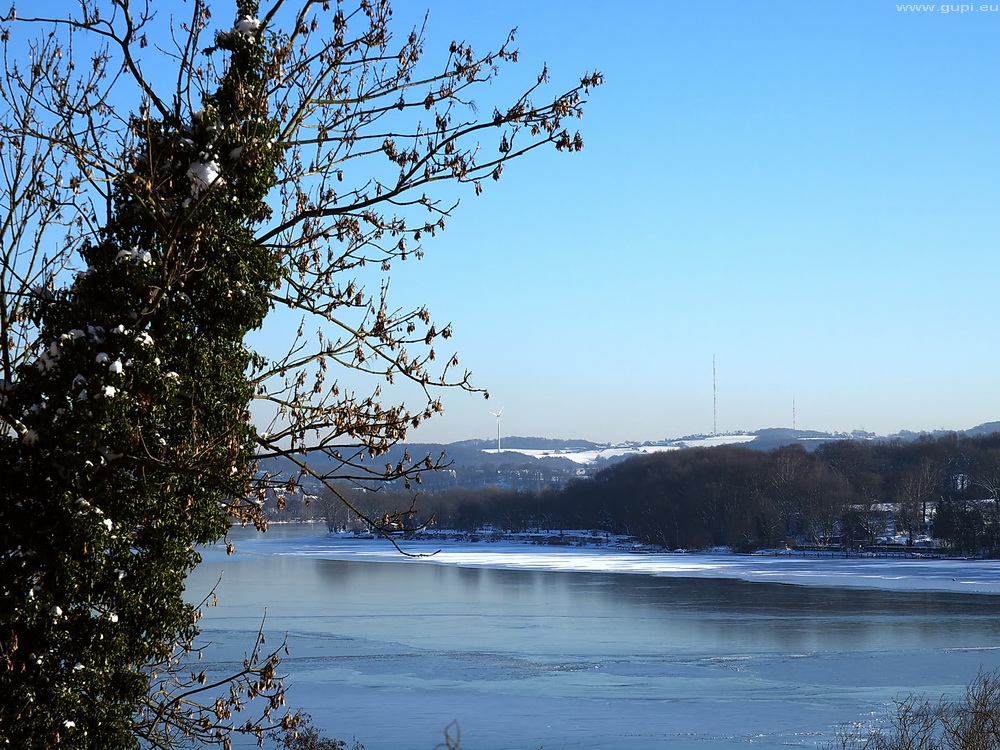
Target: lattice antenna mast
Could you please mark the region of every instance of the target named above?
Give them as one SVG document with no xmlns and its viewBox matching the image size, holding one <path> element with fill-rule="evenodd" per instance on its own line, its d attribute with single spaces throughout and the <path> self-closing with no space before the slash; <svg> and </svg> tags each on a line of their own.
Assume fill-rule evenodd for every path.
<svg viewBox="0 0 1000 750">
<path fill-rule="evenodd" d="M 713 357 L 712 371 L 713 379 L 713 436 L 717 436 L 717 393 L 716 370 L 716 359 L 714 354 Z"/>
</svg>

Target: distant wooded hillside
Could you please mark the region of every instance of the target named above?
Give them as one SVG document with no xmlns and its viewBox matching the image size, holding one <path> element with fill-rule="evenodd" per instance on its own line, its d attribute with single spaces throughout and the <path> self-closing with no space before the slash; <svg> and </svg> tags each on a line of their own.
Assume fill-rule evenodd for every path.
<svg viewBox="0 0 1000 750">
<path fill-rule="evenodd" d="M 763 451 L 737 445 L 668 451 L 631 458 L 568 481 L 564 486 L 539 480 L 540 489 L 530 490 L 483 485 L 476 487 L 451 486 L 417 493 L 388 488 L 373 493 L 344 489 L 372 517 L 392 516 L 413 508 L 406 526 L 415 528 L 432 521 L 441 527 L 476 532 L 486 528 L 516 532 L 537 529 L 591 529 L 626 535 L 669 549 L 697 549 L 725 545 L 741 551 L 789 545 L 860 549 L 878 545 L 916 546 L 935 539 L 957 553 L 995 555 L 1000 551 L 1000 433 L 977 435 L 950 433 L 936 437 L 924 436 L 914 440 L 845 440 L 825 442 L 809 452 L 797 444 Z M 479 465 L 484 474 L 494 470 L 488 463 Z M 511 471 L 545 473 L 537 468 Z"/>
</svg>

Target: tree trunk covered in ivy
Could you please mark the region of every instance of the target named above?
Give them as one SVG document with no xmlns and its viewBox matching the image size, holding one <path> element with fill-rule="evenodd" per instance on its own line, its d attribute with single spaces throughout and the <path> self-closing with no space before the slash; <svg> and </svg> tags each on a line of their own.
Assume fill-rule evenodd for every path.
<svg viewBox="0 0 1000 750">
<path fill-rule="evenodd" d="M 133 712 L 149 688 L 150 675 L 140 667 L 168 658 L 176 643 L 188 644 L 196 632 L 196 609 L 183 598 L 185 575 L 200 559 L 194 545 L 217 541 L 227 531 L 226 507 L 249 495 L 248 471 L 255 454 L 255 434 L 247 413 L 251 394 L 246 375 L 254 355 L 243 343 L 247 332 L 261 325 L 281 273 L 275 252 L 255 242 L 255 227 L 270 213 L 263 200 L 275 181 L 274 123 L 261 107 L 264 49 L 252 36 L 232 35 L 219 42 L 231 59 L 217 92 L 189 119 L 155 118 L 147 108 L 130 122 L 131 139 L 121 156 L 127 168 L 116 180 L 107 226 L 81 252 L 87 266 L 67 289 L 39 296 L 32 308 L 44 345 L 39 357 L 23 367 L 5 393 L 5 409 L 19 415 L 16 439 L 2 443 L 8 482 L 0 509 L 2 548 L 18 552 L 0 557 L 5 695 L 0 706 L 6 737 L 18 747 L 64 743 L 83 736 L 90 747 L 133 747 Z M 240 15 L 255 19 L 257 9 L 243 2 Z"/>
<path fill-rule="evenodd" d="M 510 36 L 497 52 L 477 56 L 467 44 L 451 43 L 442 65 L 424 70 L 422 29 L 394 43 L 388 0 L 361 0 L 356 8 L 312 0 L 236 0 L 234 21 L 203 44 L 212 16 L 204 0 L 188 3 L 188 21 L 157 20 L 149 0 L 81 0 L 59 18 L 5 16 L 0 23 L 8 74 L 0 86 L 0 336 L 4 343 L 0 389 L 0 636 L 0 744 L 20 748 L 130 748 L 229 743 L 232 733 L 294 727 L 295 715 L 281 714 L 284 689 L 260 636 L 235 674 L 219 678 L 185 672 L 184 653 L 194 651 L 200 607 L 184 600 L 185 577 L 199 561 L 198 546 L 220 540 L 233 520 L 265 527 L 259 500 L 295 488 L 304 476 L 323 485 L 376 530 L 406 518 L 405 511 L 367 518 L 336 488 L 415 479 L 442 462 L 428 455 L 381 466 L 374 460 L 442 407 L 434 391 L 449 386 L 475 391 L 455 356 L 434 351 L 451 334 L 450 326 L 435 326 L 425 308 L 398 310 L 389 303 L 387 276 L 394 262 L 421 256 L 420 242 L 441 230 L 454 205 L 427 192 L 440 181 L 469 184 L 478 195 L 485 179 L 499 179 L 505 163 L 544 144 L 575 153 L 583 143 L 562 124 L 581 115 L 584 93 L 602 81 L 596 72 L 544 104 L 531 102 L 549 78 L 544 69 L 527 91 L 481 117 L 469 93 L 518 58 Z M 298 333 L 280 330 L 281 354 L 251 352 L 244 341 L 277 306 L 301 319 Z M 375 380 L 367 396 L 337 382 L 337 369 Z M 279 458 L 295 471 L 276 477 L 257 471 L 257 461 Z M 17 48 L 11 30 L 41 24 L 42 36 Z M 251 720 L 240 710 L 254 697 L 264 706 Z M 417 395 L 386 403 L 401 382 Z M 482 146 L 491 131 L 496 150 Z"/>
</svg>

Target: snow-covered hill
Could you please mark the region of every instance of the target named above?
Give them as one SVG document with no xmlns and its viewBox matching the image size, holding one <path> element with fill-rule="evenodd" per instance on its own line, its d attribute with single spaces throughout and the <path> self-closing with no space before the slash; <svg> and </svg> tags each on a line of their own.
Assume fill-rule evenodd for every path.
<svg viewBox="0 0 1000 750">
<path fill-rule="evenodd" d="M 567 459 L 581 465 L 593 465 L 601 462 L 658 452 L 690 448 L 749 443 L 758 437 L 753 434 L 735 434 L 698 437 L 660 443 L 628 444 L 594 448 L 576 448 L 572 447 L 539 449 L 512 447 L 506 447 L 501 442 L 501 453 L 517 453 L 536 459 L 558 458 Z M 497 448 L 483 449 L 484 453 L 497 453 Z"/>
</svg>

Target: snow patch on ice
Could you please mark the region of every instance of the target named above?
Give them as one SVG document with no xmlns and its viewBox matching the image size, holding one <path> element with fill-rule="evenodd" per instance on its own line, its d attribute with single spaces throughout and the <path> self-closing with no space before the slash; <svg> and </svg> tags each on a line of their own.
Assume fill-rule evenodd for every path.
<svg viewBox="0 0 1000 750">
<path fill-rule="evenodd" d="M 386 540 L 367 540 L 338 535 L 282 538 L 261 538 L 238 542 L 238 553 L 314 557 L 325 559 L 444 565 L 475 568 L 542 570 L 569 572 L 608 573 L 674 577 L 730 579 L 838 588 L 863 588 L 902 591 L 944 591 L 981 594 L 1000 594 L 1000 561 L 926 558 L 908 559 L 771 556 L 715 553 L 650 553 L 642 554 L 600 547 L 559 547 L 511 542 L 471 542 L 401 541 L 403 550 L 419 557 L 405 557 Z"/>
</svg>

